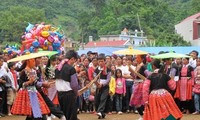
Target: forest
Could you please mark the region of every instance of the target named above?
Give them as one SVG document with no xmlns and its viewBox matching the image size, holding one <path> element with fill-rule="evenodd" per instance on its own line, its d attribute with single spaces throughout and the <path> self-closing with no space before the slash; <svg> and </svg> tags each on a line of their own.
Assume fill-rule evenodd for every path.
<svg viewBox="0 0 200 120">
<path fill-rule="evenodd" d="M 81 43 L 82 42 L 87 43 L 89 36 L 93 36 L 94 40 L 98 40 L 100 35 L 108 35 L 113 34 L 118 35 L 125 28 L 131 31 L 138 30 L 140 29 L 144 31 L 148 39 L 155 41 L 153 44 L 147 43 L 146 46 L 188 46 L 191 44 L 183 41 L 182 37 L 176 34 L 174 26 L 187 17 L 197 13 L 200 11 L 200 0 L 1 0 L 0 5 L 0 43 L 2 44 L 11 42 L 18 43 L 22 41 L 21 37 L 24 33 L 28 23 L 36 24 L 39 23 L 44 22 L 53 26 L 61 26 L 61 28 L 64 32 L 65 36 Z"/>
</svg>

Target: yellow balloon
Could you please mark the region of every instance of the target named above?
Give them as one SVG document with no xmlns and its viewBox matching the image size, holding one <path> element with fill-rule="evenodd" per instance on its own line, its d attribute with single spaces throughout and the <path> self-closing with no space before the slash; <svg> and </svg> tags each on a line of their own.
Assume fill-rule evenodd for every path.
<svg viewBox="0 0 200 120">
<path fill-rule="evenodd" d="M 50 27 L 52 28 L 50 30 L 54 32 L 58 29 L 54 27 Z"/>
<path fill-rule="evenodd" d="M 48 41 L 48 45 L 52 45 L 52 43 Z"/>
<path fill-rule="evenodd" d="M 47 37 L 50 35 L 48 31 L 42 31 L 41 34 L 41 36 L 46 38 Z"/>
<path fill-rule="evenodd" d="M 43 46 L 43 50 L 47 50 L 48 48 L 48 46 Z"/>
<path fill-rule="evenodd" d="M 43 27 L 43 31 L 48 31 L 50 29 L 51 25 L 46 25 Z"/>
</svg>

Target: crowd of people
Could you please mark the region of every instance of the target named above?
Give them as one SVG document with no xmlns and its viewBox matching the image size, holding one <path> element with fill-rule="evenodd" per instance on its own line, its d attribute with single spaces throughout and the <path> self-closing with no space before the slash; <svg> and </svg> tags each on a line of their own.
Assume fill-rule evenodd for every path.
<svg viewBox="0 0 200 120">
<path fill-rule="evenodd" d="M 51 56 L 50 58 L 46 56 L 17 62 L 11 62 L 7 63 L 7 60 L 17 56 L 1 52 L 0 59 L 0 117 L 4 117 L 5 114 L 10 115 L 14 114 L 27 116 L 26 120 L 38 119 L 39 120 L 49 120 L 53 117 L 57 117 L 62 120 L 78 120 L 77 114 L 84 112 L 95 114 L 100 119 L 112 114 L 135 113 L 140 115 L 139 120 L 158 120 L 170 118 L 178 119 L 182 118 L 182 114 L 200 114 L 200 108 L 199 104 L 200 100 L 200 60 L 198 57 L 198 52 L 194 50 L 189 53 L 190 58 L 176 58 L 152 59 L 149 54 L 145 55 L 123 55 L 125 56 L 113 55 L 109 56 L 102 53 L 92 52 L 90 51 L 86 54 L 78 55 L 74 50 L 70 50 L 65 54 Z M 89 88 L 82 93 L 79 90 L 91 83 L 94 79 L 98 79 Z"/>
</svg>

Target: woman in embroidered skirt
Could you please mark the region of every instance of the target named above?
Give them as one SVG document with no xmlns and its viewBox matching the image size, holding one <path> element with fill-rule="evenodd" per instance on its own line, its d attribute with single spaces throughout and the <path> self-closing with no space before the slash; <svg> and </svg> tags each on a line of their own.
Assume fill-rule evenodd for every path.
<svg viewBox="0 0 200 120">
<path fill-rule="evenodd" d="M 37 91 L 35 87 L 35 83 L 37 79 L 37 75 L 35 70 L 33 69 L 35 66 L 35 61 L 34 59 L 30 59 L 26 61 L 27 63 L 26 68 L 21 72 L 20 77 L 21 82 L 19 86 L 20 86 L 20 90 L 19 90 L 14 103 L 12 107 L 11 112 L 13 114 L 19 115 L 23 115 L 27 116 L 26 120 L 33 120 L 31 119 L 38 120 L 42 120 L 44 119 L 46 114 L 50 113 L 49 109 L 46 104 L 41 95 Z"/>
<path fill-rule="evenodd" d="M 45 72 L 45 74 L 49 82 L 55 82 L 55 72 L 57 60 L 56 56 L 54 55 L 53 57 L 52 55 L 48 61 Z M 54 84 L 53 84 L 54 86 L 50 86 L 52 87 L 48 88 L 48 94 L 47 94 L 49 98 L 54 104 L 55 105 L 58 107 L 59 104 L 57 91 L 56 89 Z"/>
<path fill-rule="evenodd" d="M 183 58 L 182 61 L 183 64 L 181 70 L 180 75 L 179 79 L 180 78 L 177 84 L 176 92 L 175 93 L 174 97 L 179 99 L 181 102 L 181 106 L 184 110 L 183 109 L 183 113 L 185 113 L 189 114 L 189 108 L 190 110 L 193 104 L 192 99 L 192 87 L 194 84 L 194 70 L 189 64 L 189 58 Z"/>
<path fill-rule="evenodd" d="M 133 86 L 133 90 L 130 100 L 130 104 L 131 106 L 135 106 L 135 107 L 138 112 L 140 116 L 141 117 L 137 120 L 142 120 L 144 108 L 144 104 L 142 100 L 143 96 L 143 94 L 142 93 L 144 80 L 135 74 L 134 75 L 134 71 L 133 71 L 130 69 L 129 69 L 133 77 L 135 76 L 134 84 Z M 135 72 L 136 72 L 142 75 L 142 76 L 146 76 L 145 75 L 146 66 L 145 68 L 146 61 L 145 56 L 143 55 L 138 55 L 137 58 L 137 66 Z"/>
<path fill-rule="evenodd" d="M 143 100 L 145 104 L 145 108 L 143 120 L 163 120 L 171 118 L 175 119 L 179 119 L 182 117 L 182 113 L 181 112 L 174 101 L 172 96 L 171 95 L 168 91 L 171 90 L 175 90 L 176 86 L 176 84 L 174 80 L 170 78 L 171 77 L 166 74 L 164 74 L 159 72 L 160 64 L 160 60 L 154 60 L 153 62 L 153 66 L 154 72 L 149 76 L 147 80 L 145 80 L 143 88 Z"/>
</svg>

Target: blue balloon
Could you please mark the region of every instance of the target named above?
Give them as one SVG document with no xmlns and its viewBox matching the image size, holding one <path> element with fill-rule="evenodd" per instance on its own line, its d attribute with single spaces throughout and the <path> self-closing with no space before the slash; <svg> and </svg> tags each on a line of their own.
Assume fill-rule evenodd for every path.
<svg viewBox="0 0 200 120">
<path fill-rule="evenodd" d="M 53 48 L 53 50 L 58 50 L 59 49 L 61 45 L 60 41 L 56 41 L 58 42 L 55 42 L 52 44 Z"/>
<path fill-rule="evenodd" d="M 32 42 L 32 45 L 35 49 L 36 48 L 40 46 L 40 43 L 36 40 Z"/>
<path fill-rule="evenodd" d="M 60 41 L 64 35 L 60 34 L 59 32 L 55 32 L 56 36 L 57 34 Z"/>
<path fill-rule="evenodd" d="M 9 55 L 12 54 L 13 51 L 12 50 L 8 50 L 8 53 Z"/>
<path fill-rule="evenodd" d="M 29 49 L 30 53 L 33 53 L 34 51 L 34 47 L 32 45 Z"/>
<path fill-rule="evenodd" d="M 28 32 L 33 29 L 34 25 L 30 23 L 28 23 L 28 26 L 26 28 L 26 32 Z"/>
</svg>

